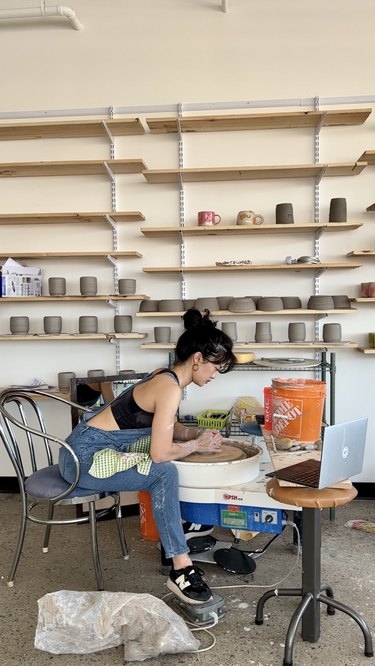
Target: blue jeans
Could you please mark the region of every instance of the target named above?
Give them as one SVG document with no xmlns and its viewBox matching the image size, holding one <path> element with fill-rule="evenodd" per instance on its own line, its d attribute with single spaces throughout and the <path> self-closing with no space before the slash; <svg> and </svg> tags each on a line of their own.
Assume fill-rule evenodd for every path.
<svg viewBox="0 0 375 666">
<path fill-rule="evenodd" d="M 80 469 L 79 486 L 90 490 L 109 491 L 147 491 L 151 495 L 153 514 L 160 538 L 167 558 L 189 552 L 182 527 L 179 500 L 178 473 L 176 466 L 172 462 L 152 463 L 149 475 L 139 474 L 135 466 L 125 471 L 119 472 L 108 478 L 102 479 L 95 478 L 88 473 L 92 463 L 93 456 L 96 452 L 105 448 L 109 448 L 121 451 L 126 451 L 129 444 L 143 436 L 150 435 L 151 428 L 107 431 L 88 425 L 87 421 L 95 415 L 91 412 L 86 412 L 83 420 L 75 428 L 66 440 L 75 452 L 80 462 Z M 75 473 L 75 465 L 69 452 L 61 447 L 59 457 L 59 468 L 64 479 L 70 483 L 74 480 Z"/>
</svg>

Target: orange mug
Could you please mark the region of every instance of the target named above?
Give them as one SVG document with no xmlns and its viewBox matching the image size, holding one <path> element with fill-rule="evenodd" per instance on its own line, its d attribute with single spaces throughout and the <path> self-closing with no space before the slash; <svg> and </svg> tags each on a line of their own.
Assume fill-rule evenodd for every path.
<svg viewBox="0 0 375 666">
<path fill-rule="evenodd" d="M 218 224 L 221 220 L 221 216 L 213 211 L 202 211 L 198 212 L 198 224 L 199 226 L 203 226 L 208 225 L 206 226 L 214 225 Z"/>
</svg>

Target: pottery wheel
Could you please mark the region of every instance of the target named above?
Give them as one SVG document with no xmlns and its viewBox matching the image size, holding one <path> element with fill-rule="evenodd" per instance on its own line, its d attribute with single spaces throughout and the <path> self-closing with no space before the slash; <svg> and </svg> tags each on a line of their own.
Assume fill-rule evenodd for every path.
<svg viewBox="0 0 375 666">
<path fill-rule="evenodd" d="M 237 460 L 241 460 L 247 458 L 246 452 L 239 447 L 223 444 L 220 450 L 212 453 L 206 452 L 203 453 L 195 452 L 178 461 L 181 462 L 208 463 L 225 462 L 229 462 Z"/>
</svg>

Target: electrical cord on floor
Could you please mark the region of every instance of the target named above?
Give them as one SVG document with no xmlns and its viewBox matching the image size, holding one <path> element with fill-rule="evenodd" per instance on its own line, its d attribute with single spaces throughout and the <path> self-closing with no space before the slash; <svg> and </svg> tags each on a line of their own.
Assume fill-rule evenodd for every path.
<svg viewBox="0 0 375 666">
<path fill-rule="evenodd" d="M 226 589 L 230 589 L 247 587 L 256 588 L 276 588 L 282 583 L 287 580 L 297 566 L 299 560 L 301 548 L 301 543 L 300 534 L 299 530 L 297 526 L 294 522 L 286 520 L 287 521 L 283 521 L 284 526 L 291 526 L 296 531 L 297 539 L 297 552 L 296 559 L 290 571 L 281 579 L 275 583 L 270 584 L 266 585 L 254 585 L 249 583 L 237 585 L 217 586 L 210 588 L 215 590 Z"/>
<path fill-rule="evenodd" d="M 201 627 L 189 621 L 184 620 L 187 626 L 192 627 L 191 632 L 194 633 L 199 631 L 203 631 L 207 633 L 211 637 L 212 641 L 210 645 L 205 648 L 198 649 L 194 653 L 198 654 L 204 652 L 208 651 L 213 648 L 216 644 L 217 640 L 213 633 L 209 631 L 209 630 L 218 624 L 219 616 L 212 610 L 210 614 L 213 619 L 213 623 L 204 627 Z M 160 600 L 164 600 L 174 594 L 172 592 L 168 592 L 168 593 L 162 596 Z"/>
<path fill-rule="evenodd" d="M 290 571 L 281 579 L 275 583 L 264 585 L 254 585 L 250 584 L 232 585 L 210 587 L 214 590 L 244 588 L 277 588 L 282 583 L 287 580 L 297 566 L 300 557 L 301 545 L 300 533 L 298 527 L 294 522 L 287 520 L 282 520 L 283 528 L 288 526 L 292 527 L 296 531 L 297 541 L 297 552 L 296 559 Z M 199 649 L 195 652 L 197 654 L 211 650 L 216 644 L 216 638 L 213 633 L 209 630 L 218 624 L 219 617 L 213 610 L 210 614 L 213 619 L 213 623 L 205 627 L 200 627 L 189 621 L 185 621 L 187 625 L 193 627 L 191 630 L 194 633 L 200 631 L 206 632 L 212 638 L 212 643 L 205 648 Z M 169 592 L 161 597 L 162 601 L 173 594 L 173 593 Z"/>
</svg>

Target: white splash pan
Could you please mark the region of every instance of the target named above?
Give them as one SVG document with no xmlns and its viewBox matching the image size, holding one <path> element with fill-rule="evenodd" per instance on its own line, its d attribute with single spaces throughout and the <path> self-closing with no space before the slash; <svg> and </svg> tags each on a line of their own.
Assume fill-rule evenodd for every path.
<svg viewBox="0 0 375 666">
<path fill-rule="evenodd" d="M 223 440 L 223 444 L 233 444 L 234 442 L 240 444 L 242 448 L 247 450 L 250 456 L 244 459 L 225 462 L 204 462 L 200 463 L 194 462 L 173 461 L 178 469 L 180 487 L 195 488 L 205 488 L 209 489 L 227 487 L 246 483 L 258 477 L 260 470 L 260 458 L 262 454 L 262 449 L 246 440 Z"/>
</svg>

